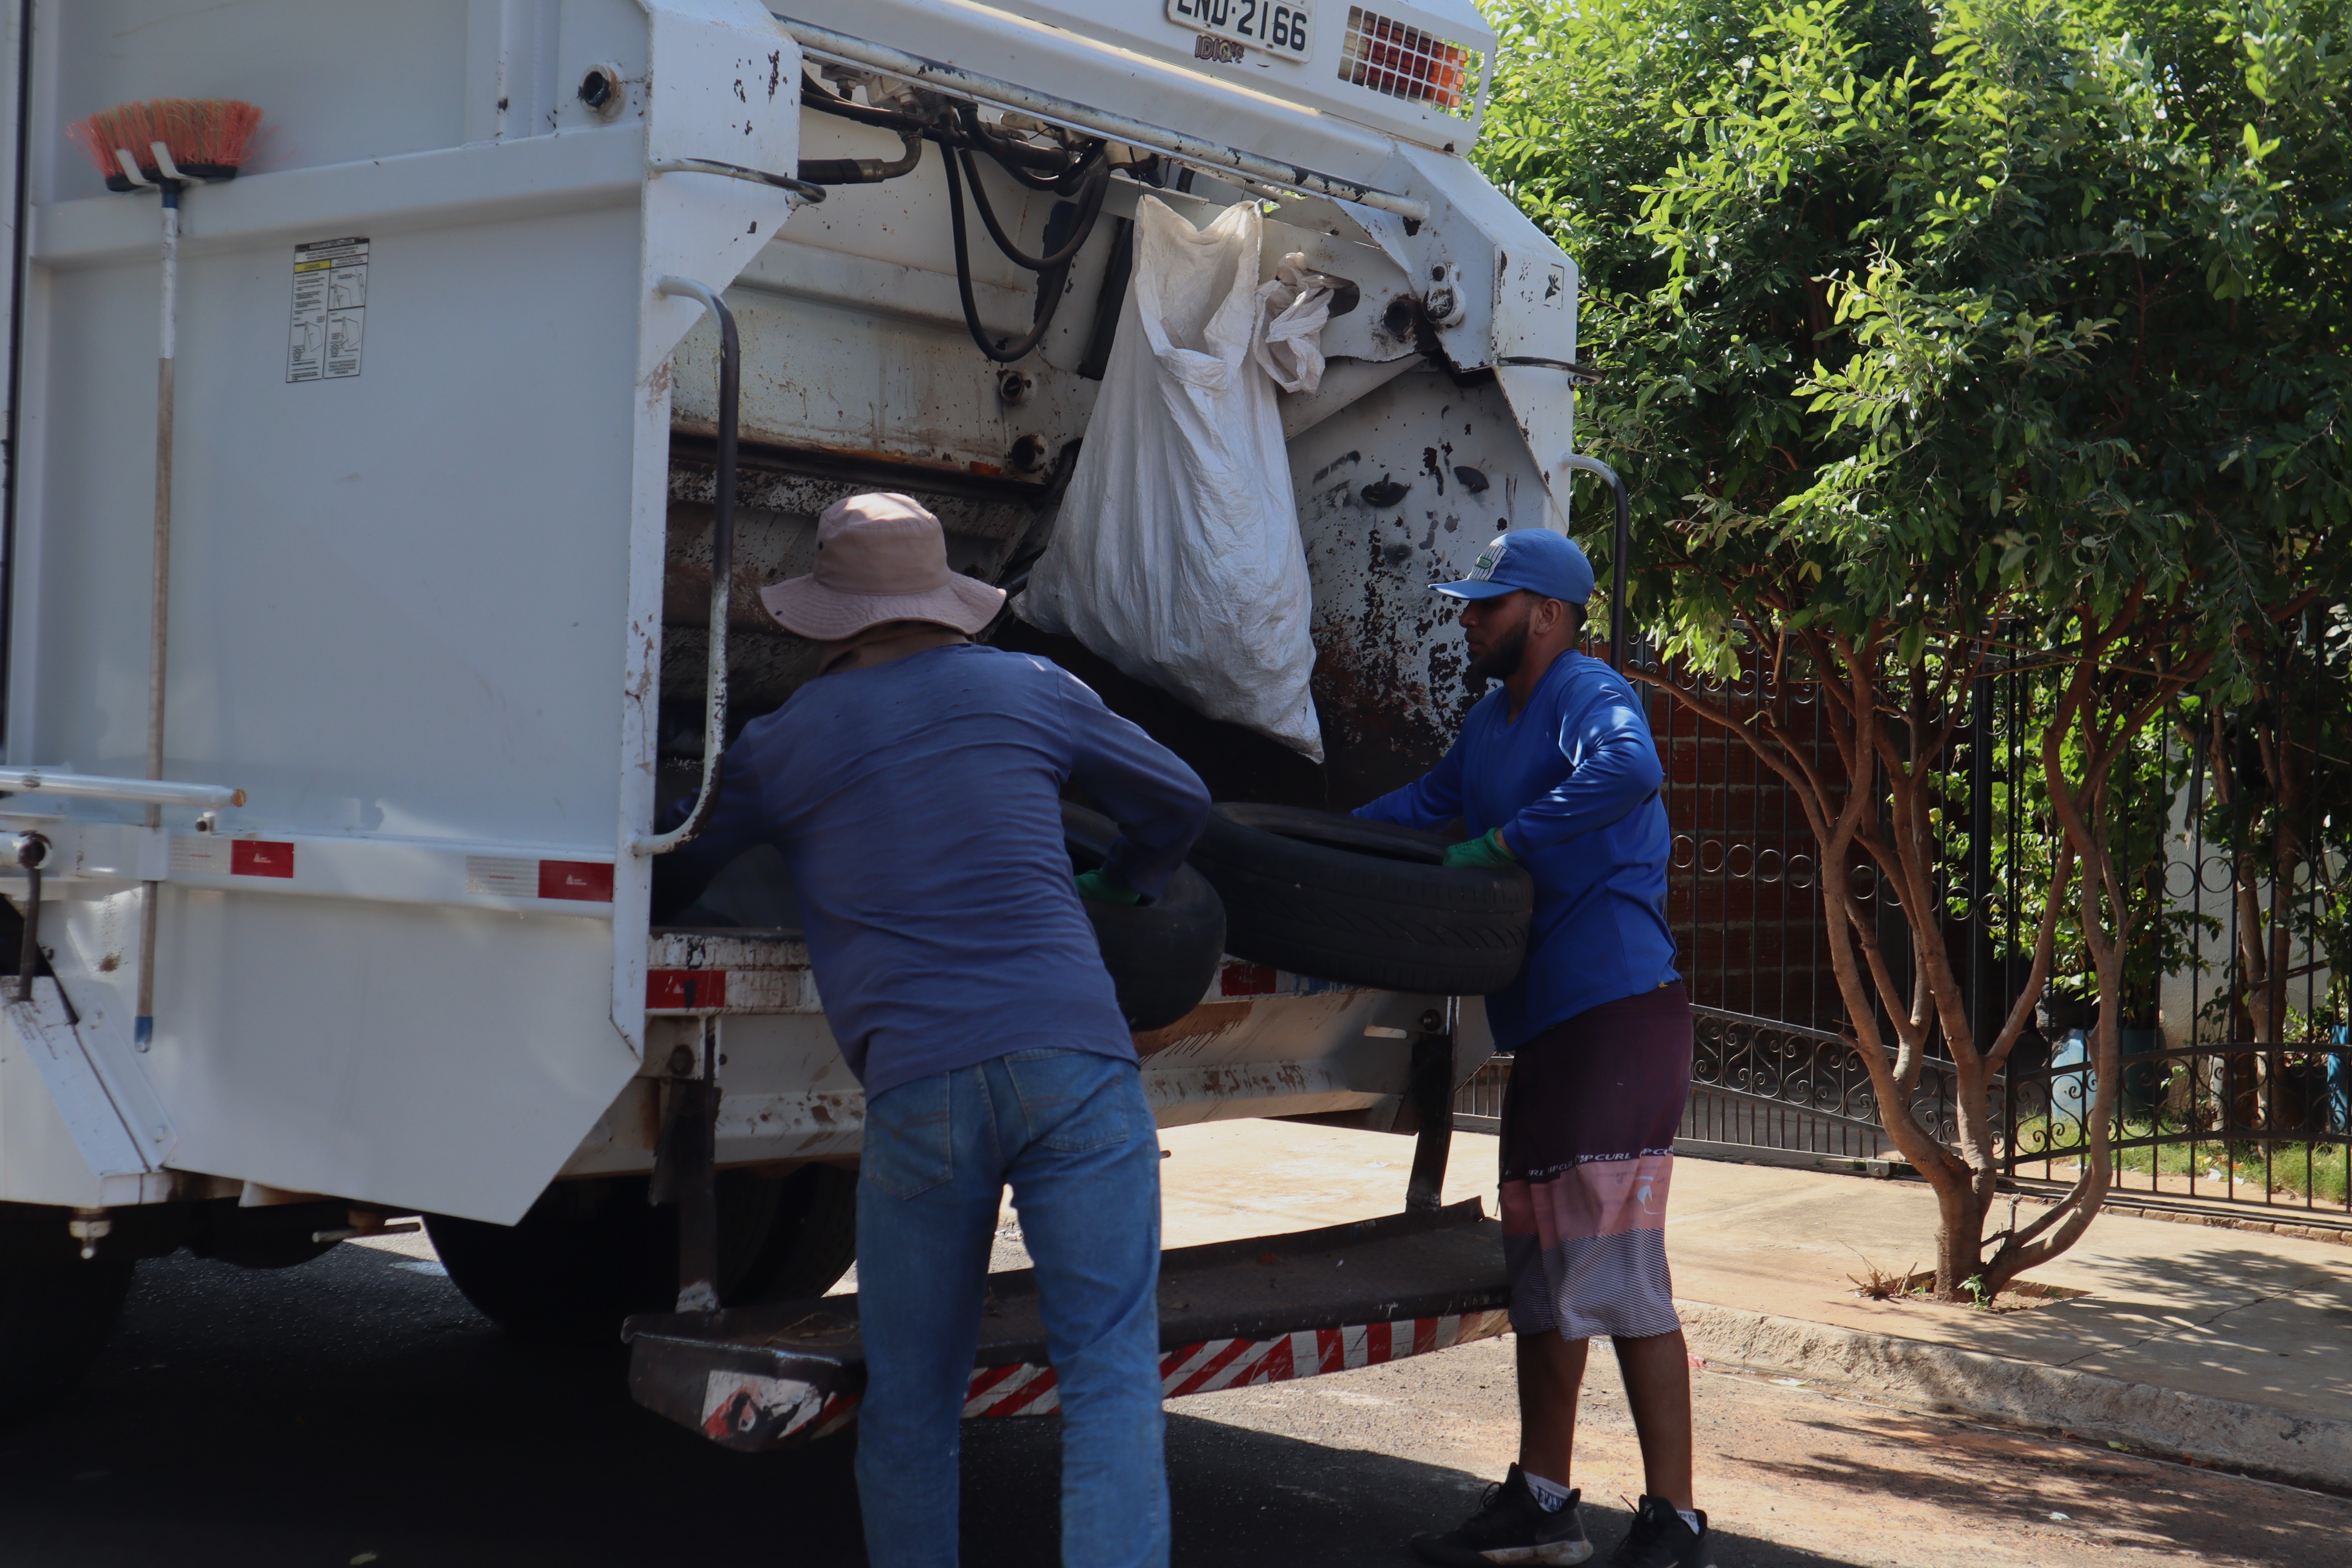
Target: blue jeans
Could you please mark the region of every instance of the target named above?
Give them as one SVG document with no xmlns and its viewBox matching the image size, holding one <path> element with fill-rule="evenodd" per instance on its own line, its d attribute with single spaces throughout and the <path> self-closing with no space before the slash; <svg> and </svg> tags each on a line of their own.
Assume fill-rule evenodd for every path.
<svg viewBox="0 0 2352 1568">
<path fill-rule="evenodd" d="M 1170 1552 L 1156 1294 L 1160 1247 L 1159 1143 L 1136 1064 L 1083 1051 L 1024 1051 L 897 1086 L 868 1100 L 857 1208 L 859 1314 L 869 1377 L 859 1417 L 856 1475 L 869 1559 L 875 1568 L 952 1568 L 958 1558 L 960 1435 L 1001 1194 L 1009 1182 L 1037 1276 L 1045 1326 L 1063 1410 L 1062 1561 L 1066 1568 L 1165 1568 Z"/>
</svg>

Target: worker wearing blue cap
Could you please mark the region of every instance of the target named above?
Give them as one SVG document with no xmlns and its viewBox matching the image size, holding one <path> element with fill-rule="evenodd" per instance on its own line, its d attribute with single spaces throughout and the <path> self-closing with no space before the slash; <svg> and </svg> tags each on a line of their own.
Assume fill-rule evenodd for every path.
<svg viewBox="0 0 2352 1568">
<path fill-rule="evenodd" d="M 1576 1408 L 1591 1335 L 1612 1336 L 1643 1453 L 1646 1491 L 1612 1568 L 1696 1568 L 1704 1560 L 1706 1518 L 1693 1507 L 1688 1363 L 1669 1280 L 1662 1235 L 1675 1133 L 1687 1099 L 1694 1027 L 1664 912 L 1670 832 L 1659 793 L 1664 773 L 1641 701 L 1616 670 L 1578 651 L 1595 575 L 1581 549 L 1561 532 L 1527 528 L 1494 539 L 1464 581 L 1433 584 L 1433 592 L 1460 601 L 1473 687 L 1498 681 L 1474 707 L 1446 757 L 1423 779 L 1360 807 L 1356 816 L 1430 829 L 1461 817 L 1468 837 L 1446 854 L 1448 866 L 1524 865 L 1534 881 L 1535 904 L 1526 966 L 1511 986 L 1486 999 L 1496 1049 L 1515 1054 L 1501 1119 L 1502 1214 L 1517 1348 L 1521 1456 L 1476 1513 L 1452 1532 L 1415 1536 L 1413 1549 L 1428 1562 L 1477 1568 L 1497 1562 L 1577 1563 L 1591 1554 L 1570 1477 Z"/>
</svg>

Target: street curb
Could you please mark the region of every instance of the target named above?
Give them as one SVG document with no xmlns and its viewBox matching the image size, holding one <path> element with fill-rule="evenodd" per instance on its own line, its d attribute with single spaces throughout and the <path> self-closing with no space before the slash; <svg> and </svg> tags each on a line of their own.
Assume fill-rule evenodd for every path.
<svg viewBox="0 0 2352 1568">
<path fill-rule="evenodd" d="M 2352 1489 L 2352 1421 L 2300 1415 L 2271 1406 L 2199 1394 L 1912 1340 L 1681 1300 L 1675 1302 L 1691 1349 L 1711 1362 L 1836 1382 L 2009 1426 L 2057 1432 L 2333 1489 Z"/>
</svg>

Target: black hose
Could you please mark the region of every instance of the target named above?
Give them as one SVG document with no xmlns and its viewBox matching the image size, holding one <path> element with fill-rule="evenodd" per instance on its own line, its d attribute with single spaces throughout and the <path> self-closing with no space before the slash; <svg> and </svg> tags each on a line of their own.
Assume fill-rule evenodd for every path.
<svg viewBox="0 0 2352 1568">
<path fill-rule="evenodd" d="M 1036 318 L 1030 331 L 1015 342 L 1001 348 L 991 343 L 977 312 L 970 263 L 961 178 L 958 171 L 959 158 L 951 152 L 941 159 L 947 178 L 954 257 L 961 307 L 969 332 L 984 355 L 994 363 L 1010 364 L 1024 357 L 1038 346 L 1056 314 L 1062 293 L 1058 289 L 1039 300 Z M 1090 223 L 1076 239 L 1080 244 L 1091 229 Z"/>
<path fill-rule="evenodd" d="M 1079 198 L 1081 208 L 1075 234 L 1060 249 L 1043 257 L 1032 257 L 1022 251 L 1005 231 L 987 199 L 970 151 L 960 151 L 948 156 L 961 164 L 965 176 L 969 179 L 973 201 L 992 240 L 1006 258 L 1025 269 L 1042 273 L 1067 266 L 1090 237 L 1110 180 L 1108 170 L 1095 174 Z"/>
<path fill-rule="evenodd" d="M 900 132 L 904 148 L 903 156 L 893 160 L 866 159 L 832 159 L 801 160 L 798 165 L 798 178 L 820 185 L 840 185 L 879 183 L 907 174 L 918 165 L 921 156 L 925 134 L 919 129 L 908 129 Z"/>
<path fill-rule="evenodd" d="M 860 105 L 837 96 L 803 72 L 802 79 L 802 100 L 803 107 L 861 123 L 895 130 L 929 131 L 932 122 L 920 117 Z"/>
<path fill-rule="evenodd" d="M 1091 141 L 1075 157 L 1024 144 L 989 129 L 972 107 L 965 106 L 959 119 L 968 144 L 990 155 L 1010 177 L 1030 189 L 1073 196 L 1081 190 L 1076 182 L 1107 155 L 1108 142 L 1098 139 Z M 1047 171 L 1042 174 L 1031 174 L 1030 169 Z"/>
<path fill-rule="evenodd" d="M 1063 274 L 1094 232 L 1109 184 L 1106 142 L 1095 140 L 1075 156 L 1055 154 L 991 132 L 970 106 L 939 122 L 855 103 L 835 94 L 803 72 L 801 86 L 803 106 L 869 126 L 897 130 L 908 149 L 899 160 L 803 160 L 798 177 L 817 185 L 877 183 L 910 173 L 919 161 L 923 138 L 940 142 L 948 188 L 960 299 L 968 331 L 983 354 L 997 363 L 1013 363 L 1034 350 L 1054 321 L 1063 296 Z M 963 188 L 968 174 L 972 196 L 993 243 L 1014 264 L 1041 276 L 1034 320 L 1030 331 L 1016 342 L 992 345 L 979 318 L 971 269 Z M 1004 228 L 985 195 L 972 151 L 986 154 L 1011 177 L 1025 187 L 1078 201 L 1075 232 L 1062 246 L 1040 257 L 1024 252 Z"/>
</svg>

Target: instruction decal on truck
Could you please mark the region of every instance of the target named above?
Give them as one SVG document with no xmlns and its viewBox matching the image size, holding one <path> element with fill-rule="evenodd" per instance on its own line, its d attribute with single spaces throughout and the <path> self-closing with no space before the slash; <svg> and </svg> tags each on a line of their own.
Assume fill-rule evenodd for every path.
<svg viewBox="0 0 2352 1568">
<path fill-rule="evenodd" d="M 297 244 L 294 251 L 292 311 L 287 378 L 288 383 L 353 377 L 361 374 L 370 242 L 365 237 Z"/>
</svg>

